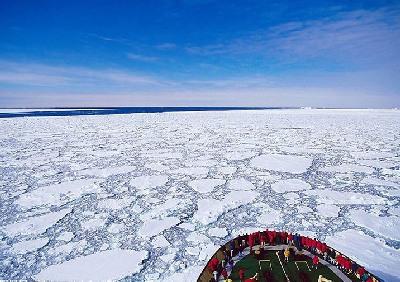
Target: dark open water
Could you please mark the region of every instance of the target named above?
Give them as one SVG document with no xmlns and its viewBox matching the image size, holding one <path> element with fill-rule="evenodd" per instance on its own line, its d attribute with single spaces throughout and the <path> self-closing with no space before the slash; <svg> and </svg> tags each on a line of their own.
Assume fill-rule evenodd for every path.
<svg viewBox="0 0 400 282">
<path fill-rule="evenodd" d="M 275 107 L 119 107 L 115 108 L 55 108 L 54 111 L 49 110 L 43 111 L 30 111 L 26 108 L 27 112 L 15 113 L 0 113 L 0 118 L 28 117 L 37 116 L 65 116 L 88 115 L 102 115 L 121 114 L 144 113 L 154 113 L 173 112 L 196 111 L 219 111 L 242 110 L 249 110 L 282 109 L 287 109 L 289 108 Z M 58 111 L 55 109 L 63 109 L 63 111 Z"/>
</svg>

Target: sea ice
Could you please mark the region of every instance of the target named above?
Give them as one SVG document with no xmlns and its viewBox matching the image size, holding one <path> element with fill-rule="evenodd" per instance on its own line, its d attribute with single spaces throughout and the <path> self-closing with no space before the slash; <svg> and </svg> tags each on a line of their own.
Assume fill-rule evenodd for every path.
<svg viewBox="0 0 400 282">
<path fill-rule="evenodd" d="M 359 183 L 364 184 L 370 185 L 385 186 L 389 186 L 397 188 L 400 188 L 400 184 L 390 181 L 382 179 L 369 177 L 366 177 Z"/>
<path fill-rule="evenodd" d="M 99 228 L 105 226 L 105 224 L 107 220 L 108 219 L 102 216 L 104 215 L 100 215 L 86 221 L 82 224 L 83 229 L 88 230 L 94 230 Z"/>
<path fill-rule="evenodd" d="M 255 156 L 255 152 L 248 152 L 244 151 L 246 152 L 229 152 L 225 154 L 225 157 L 229 160 L 242 160 L 254 157 Z"/>
<path fill-rule="evenodd" d="M 71 280 L 81 281 L 85 280 L 96 281 L 115 280 L 120 279 L 138 272 L 143 268 L 142 261 L 147 258 L 148 254 L 146 251 L 137 251 L 129 250 L 115 249 L 113 250 L 100 252 L 90 255 L 76 258 L 56 265 L 52 265 L 44 269 L 38 274 L 34 276 L 34 279 L 44 281 L 44 280 L 73 281 Z"/>
<path fill-rule="evenodd" d="M 327 172 L 334 172 L 341 173 L 354 172 L 370 174 L 374 172 L 373 168 L 365 166 L 363 166 L 355 164 L 340 164 L 342 165 L 326 167 L 320 169 L 320 171 Z"/>
<path fill-rule="evenodd" d="M 277 171 L 282 172 L 287 172 L 295 174 L 305 173 L 312 163 L 312 160 L 306 157 L 293 155 L 269 154 L 265 154 L 267 155 L 262 155 L 254 158 L 250 161 L 250 165 L 256 168 L 261 169 Z"/>
<path fill-rule="evenodd" d="M 361 210 L 351 210 L 349 216 L 350 219 L 356 224 L 363 227 L 369 229 L 375 233 L 392 239 L 400 241 L 399 227 L 400 225 L 400 218 L 395 216 L 381 216 Z"/>
<path fill-rule="evenodd" d="M 326 217 L 337 217 L 340 210 L 340 209 L 338 206 L 330 204 L 321 204 L 317 206 L 317 210 L 319 215 Z"/>
<path fill-rule="evenodd" d="M 138 233 L 141 237 L 151 237 L 156 235 L 178 224 L 180 221 L 178 218 L 174 217 L 165 217 L 167 218 L 159 219 L 150 219 L 145 221 L 139 230 Z"/>
<path fill-rule="evenodd" d="M 278 211 L 271 208 L 263 208 L 263 213 L 256 217 L 257 220 L 262 226 L 267 227 L 274 224 L 278 223 L 281 218 L 281 213 Z"/>
<path fill-rule="evenodd" d="M 92 168 L 83 170 L 78 173 L 80 175 L 87 175 L 94 176 L 102 178 L 106 178 L 112 175 L 123 174 L 135 171 L 137 168 L 134 166 L 121 166 L 119 167 L 97 168 Z"/>
<path fill-rule="evenodd" d="M 173 171 L 171 171 L 171 173 L 178 174 L 189 175 L 197 177 L 204 177 L 208 174 L 209 170 L 208 168 L 204 167 L 181 167 L 183 168 L 179 168 Z"/>
<path fill-rule="evenodd" d="M 224 167 L 220 167 L 218 168 L 218 172 L 220 172 L 222 174 L 229 174 L 227 175 L 235 173 L 237 170 L 237 168 L 235 167 L 226 167 L 222 166 Z"/>
<path fill-rule="evenodd" d="M 271 187 L 275 192 L 280 193 L 296 191 L 308 190 L 312 188 L 310 184 L 299 179 L 286 179 L 288 180 L 283 180 L 276 182 L 271 185 Z"/>
<path fill-rule="evenodd" d="M 190 231 L 194 231 L 195 230 L 195 226 L 193 224 L 189 223 L 183 223 L 179 225 L 179 227 Z"/>
<path fill-rule="evenodd" d="M 225 182 L 225 180 L 219 179 L 197 179 L 199 180 L 194 180 L 189 182 L 189 186 L 196 191 L 200 193 L 208 193 L 212 191 L 213 191 L 216 186 L 223 185 Z"/>
<path fill-rule="evenodd" d="M 27 209 L 43 205 L 54 205 L 59 206 L 62 204 L 75 199 L 86 193 L 94 193 L 99 191 L 99 187 L 93 179 L 82 179 L 73 181 L 65 182 L 58 184 L 41 187 L 28 193 L 22 194 L 16 202 L 19 205 Z"/>
<path fill-rule="evenodd" d="M 20 235 L 18 234 L 25 235 L 35 235 L 40 234 L 44 232 L 62 218 L 66 215 L 72 211 L 69 209 L 64 209 L 57 212 L 52 212 L 44 215 L 28 218 L 27 220 L 11 224 L 5 226 L 3 230 L 5 231 L 7 235 L 11 236 Z"/>
<path fill-rule="evenodd" d="M 98 206 L 98 208 L 104 209 L 117 210 L 125 208 L 129 206 L 133 200 L 132 198 L 124 198 L 120 199 L 108 198 L 110 199 L 106 199 L 99 201 Z"/>
<path fill-rule="evenodd" d="M 393 275 L 385 281 L 394 281 L 393 276 L 400 280 L 400 269 L 397 264 L 400 260 L 400 250 L 385 245 L 384 241 L 369 236 L 360 231 L 352 230 L 344 230 L 346 231 L 339 232 L 325 239 L 326 243 L 341 252 L 342 252 L 362 265 L 363 265 L 370 271 L 385 279 L 385 275 L 389 274 Z"/>
<path fill-rule="evenodd" d="M 400 207 L 392 207 L 388 209 L 388 213 L 392 214 L 393 215 L 399 216 L 400 218 Z"/>
<path fill-rule="evenodd" d="M 12 252 L 20 254 L 29 252 L 37 250 L 37 249 L 42 247 L 48 243 L 50 239 L 46 238 L 39 238 L 37 239 L 31 240 L 18 242 L 14 244 L 13 245 L 11 249 Z"/>
<path fill-rule="evenodd" d="M 316 196 L 317 203 L 326 204 L 356 204 L 361 205 L 380 204 L 384 204 L 388 201 L 386 199 L 379 196 L 368 194 L 357 193 L 353 192 L 338 191 L 327 189 L 322 190 L 309 190 L 302 193 L 312 196 Z"/>
<path fill-rule="evenodd" d="M 208 230 L 208 234 L 211 236 L 223 238 L 227 236 L 228 234 L 228 233 L 225 228 L 221 228 L 215 227 L 216 228 L 211 228 Z"/>
<path fill-rule="evenodd" d="M 204 224 L 208 224 L 214 222 L 222 214 L 239 206 L 244 205 L 250 203 L 257 198 L 257 193 L 253 191 L 234 191 L 227 194 L 224 198 L 220 200 L 216 200 L 211 198 L 202 199 L 198 200 L 198 209 L 193 218 L 198 221 Z"/>
<path fill-rule="evenodd" d="M 2 212 L 0 219 L 3 255 L 0 261 L 0 277 L 12 280 L 33 279 L 32 273 L 42 273 L 56 268 L 44 266 L 74 261 L 86 254 L 90 256 L 132 245 L 138 251 L 149 251 L 145 264 L 140 266 L 133 279 L 139 281 L 195 281 L 210 255 L 214 253 L 222 242 L 241 234 L 266 228 L 273 228 L 324 237 L 356 226 L 370 235 L 354 235 L 352 244 L 346 242 L 343 251 L 360 258 L 360 263 L 370 266 L 378 265 L 370 270 L 383 277 L 397 270 L 399 239 L 394 233 L 398 225 L 400 188 L 399 152 L 400 110 L 262 110 L 258 111 L 200 112 L 85 116 L 5 118 L 0 119 L 0 204 Z M 17 254 L 12 251 L 13 245 L 48 238 L 49 242 L 40 249 L 31 248 L 27 254 Z M 223 238 L 212 235 L 214 228 L 224 228 L 228 234 Z M 119 275 L 110 275 L 114 280 L 129 276 L 135 271 L 134 267 Z M 377 248 L 384 261 L 380 262 L 370 248 Z M 71 278 L 85 279 L 86 271 L 80 278 L 75 267 Z M 121 266 L 131 263 L 130 258 L 121 261 Z M 369 236 L 384 238 L 386 243 Z M 78 186 L 80 180 L 90 184 Z M 58 278 L 50 273 L 45 278 Z"/>
<path fill-rule="evenodd" d="M 163 235 L 158 235 L 160 236 L 155 237 L 152 241 L 153 246 L 156 247 L 162 248 L 170 246 L 170 244 Z"/>
<path fill-rule="evenodd" d="M 107 228 L 108 232 L 115 234 L 120 233 L 121 233 L 121 231 L 126 227 L 124 226 L 126 225 L 117 223 L 113 223 Z"/>
<path fill-rule="evenodd" d="M 186 269 L 182 272 L 177 272 L 165 279 L 164 282 L 177 281 L 183 281 L 181 282 L 188 281 L 195 281 L 199 278 L 198 277 L 204 268 L 204 266 L 200 265 L 196 266 L 192 266 Z"/>
<path fill-rule="evenodd" d="M 130 181 L 130 185 L 131 185 L 143 191 L 152 188 L 165 185 L 168 181 L 168 176 L 166 175 L 144 175 L 142 176 L 136 177 Z"/>
<path fill-rule="evenodd" d="M 67 242 L 71 240 L 74 236 L 74 233 L 70 232 L 65 232 L 61 233 L 58 237 L 59 240 L 67 241 Z"/>
</svg>

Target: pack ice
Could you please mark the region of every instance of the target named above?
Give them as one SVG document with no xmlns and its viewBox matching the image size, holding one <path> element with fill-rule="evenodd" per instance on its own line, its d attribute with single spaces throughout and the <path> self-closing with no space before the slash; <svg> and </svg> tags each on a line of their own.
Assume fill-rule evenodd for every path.
<svg viewBox="0 0 400 282">
<path fill-rule="evenodd" d="M 267 228 L 301 232 L 315 236 L 347 254 L 387 281 L 400 281 L 400 272 L 397 266 L 400 256 L 399 220 L 400 212 L 400 112 L 395 110 L 303 110 L 196 112 L 86 116 L 0 118 L 0 239 L 0 279 L 77 280 L 190 281 L 195 280 L 209 258 L 220 244 L 242 233 Z"/>
</svg>

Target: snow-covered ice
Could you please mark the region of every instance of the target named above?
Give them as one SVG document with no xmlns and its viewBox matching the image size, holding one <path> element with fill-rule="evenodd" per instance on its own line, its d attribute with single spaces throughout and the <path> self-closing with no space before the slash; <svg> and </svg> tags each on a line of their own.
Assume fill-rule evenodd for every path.
<svg viewBox="0 0 400 282">
<path fill-rule="evenodd" d="M 223 238 L 227 236 L 228 234 L 225 228 L 221 228 L 215 227 L 216 228 L 212 228 L 208 230 L 208 234 L 211 236 L 215 237 L 219 237 Z"/>
<path fill-rule="evenodd" d="M 0 239 L 0 277 L 6 279 L 124 279 L 138 281 L 194 281 L 208 259 L 224 241 L 243 233 L 268 228 L 292 231 L 317 237 L 356 259 L 370 270 L 383 277 L 394 275 L 388 281 L 400 280 L 398 268 L 400 241 L 399 235 L 400 201 L 400 110 L 265 110 L 258 111 L 196 112 L 115 115 L 0 118 Z"/>
<path fill-rule="evenodd" d="M 282 180 L 272 184 L 271 187 L 275 192 L 280 193 L 296 191 L 308 190 L 311 189 L 311 185 L 308 183 L 302 180 L 298 179 L 288 179 L 286 180 Z"/>
<path fill-rule="evenodd" d="M 13 244 L 12 249 L 11 247 L 12 252 L 19 253 L 17 254 L 24 253 L 34 251 L 41 247 L 42 247 L 48 243 L 50 239 L 46 238 L 39 238 L 33 240 L 23 241 Z"/>
<path fill-rule="evenodd" d="M 148 255 L 146 251 L 139 251 L 115 249 L 108 251 L 100 252 L 90 255 L 76 258 L 72 260 L 60 264 L 49 266 L 33 277 L 34 279 L 44 281 L 42 280 L 73 281 L 71 280 L 80 281 L 100 281 L 121 279 L 125 277 L 141 270 L 142 266 L 142 262 Z"/>
<path fill-rule="evenodd" d="M 396 216 L 380 216 L 376 214 L 368 212 L 361 210 L 351 210 L 349 216 L 352 221 L 357 225 L 367 228 L 376 233 L 388 238 L 395 240 L 400 241 L 400 235 L 399 230 L 400 222 L 400 218 Z"/>
<path fill-rule="evenodd" d="M 376 195 L 370 194 L 366 194 L 353 192 L 330 190 L 329 188 L 324 190 L 309 190 L 304 192 L 305 195 L 315 196 L 318 203 L 333 204 L 341 204 L 343 205 L 348 204 L 363 205 L 380 204 L 384 204 L 388 202 L 388 200 L 382 197 Z"/>
<path fill-rule="evenodd" d="M 178 218 L 174 217 L 165 217 L 167 218 L 159 219 L 150 219 L 146 220 L 140 229 L 139 228 L 138 234 L 143 237 L 151 237 L 156 235 L 178 224 L 180 221 Z"/>
<path fill-rule="evenodd" d="M 216 186 L 223 185 L 225 182 L 225 180 L 221 179 L 198 179 L 190 182 L 189 181 L 189 186 L 196 191 L 200 193 L 208 193 L 212 191 L 213 191 Z"/>
<path fill-rule="evenodd" d="M 338 205 L 328 204 L 321 204 L 317 206 L 317 210 L 320 215 L 327 217 L 337 217 L 340 210 L 340 207 L 336 206 Z"/>
<path fill-rule="evenodd" d="M 365 173 L 370 174 L 373 172 L 373 168 L 365 166 L 358 165 L 356 164 L 343 164 L 336 166 L 332 166 L 321 168 L 320 171 L 329 172 L 336 172 L 340 173 L 353 172 Z"/>
<path fill-rule="evenodd" d="M 53 212 L 46 214 L 42 215 L 28 218 L 29 219 L 23 221 L 14 223 L 4 226 L 4 231 L 8 236 L 23 235 L 33 235 L 40 234 L 45 232 L 47 228 L 52 227 L 55 223 L 61 219 L 71 211 L 69 209 L 65 209 L 57 212 Z"/>
<path fill-rule="evenodd" d="M 287 172 L 295 174 L 303 173 L 307 171 L 311 164 L 312 159 L 306 157 L 293 155 L 269 154 L 265 155 L 261 155 L 251 160 L 250 165 L 254 167 L 259 169 L 272 170 L 282 172 Z"/>
<path fill-rule="evenodd" d="M 339 232 L 331 236 L 326 238 L 326 243 L 341 252 L 353 259 L 371 271 L 382 277 L 386 281 L 398 281 L 400 276 L 400 269 L 397 264 L 400 260 L 400 250 L 398 249 L 387 246 L 382 239 L 373 238 L 360 231 L 350 229 L 345 231 Z"/>
<path fill-rule="evenodd" d="M 58 206 L 68 201 L 78 198 L 82 195 L 86 193 L 93 193 L 98 191 L 98 187 L 93 179 L 85 179 L 81 180 L 77 180 L 53 185 L 45 186 L 39 188 L 33 191 L 22 194 L 16 202 L 19 205 L 27 209 L 38 206 L 45 205 L 54 205 Z"/>
</svg>

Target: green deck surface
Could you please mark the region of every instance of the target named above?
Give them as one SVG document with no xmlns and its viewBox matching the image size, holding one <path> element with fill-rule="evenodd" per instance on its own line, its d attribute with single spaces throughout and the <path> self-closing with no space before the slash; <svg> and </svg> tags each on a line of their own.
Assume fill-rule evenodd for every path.
<svg viewBox="0 0 400 282">
<path fill-rule="evenodd" d="M 231 275 L 232 281 L 239 281 L 239 272 L 240 268 L 245 268 L 245 278 L 249 278 L 254 276 L 257 272 L 259 275 L 259 281 L 266 281 L 263 275 L 267 272 L 270 278 L 268 281 L 287 281 L 275 251 L 267 251 L 261 259 L 262 260 L 270 260 L 271 262 L 272 270 L 269 269 L 269 262 L 261 262 L 261 270 L 260 272 L 259 262 L 254 255 L 248 255 L 244 257 L 238 262 L 235 265 Z M 329 268 L 320 264 L 316 270 L 312 268 L 312 259 L 306 256 L 297 256 L 293 258 L 287 263 L 284 262 L 284 259 L 282 255 L 281 259 L 284 268 L 291 282 L 304 281 L 308 281 L 313 282 L 318 280 L 319 275 L 336 282 L 343 281 L 335 275 Z M 296 266 L 295 261 L 307 261 L 309 267 L 307 267 L 305 263 L 298 263 L 299 270 Z M 300 279 L 302 274 L 304 276 L 305 280 Z M 355 282 L 360 280 L 351 279 Z M 307 268 L 311 269 L 311 271 Z"/>
</svg>

